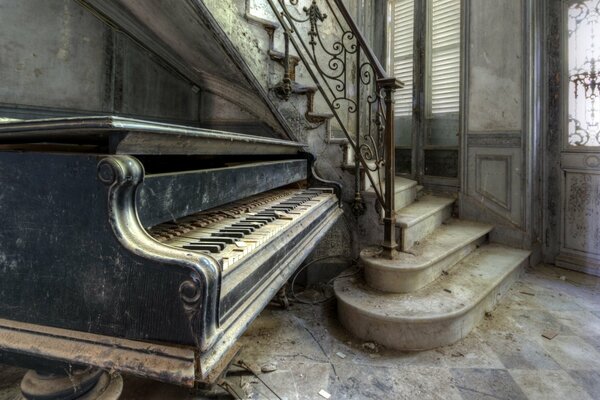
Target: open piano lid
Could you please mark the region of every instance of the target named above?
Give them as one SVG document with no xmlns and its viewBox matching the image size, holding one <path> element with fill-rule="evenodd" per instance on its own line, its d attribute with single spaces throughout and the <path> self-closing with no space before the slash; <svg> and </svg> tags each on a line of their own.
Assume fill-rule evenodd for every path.
<svg viewBox="0 0 600 400">
<path fill-rule="evenodd" d="M 279 112 L 240 54 L 234 47 L 230 40 L 201 0 L 146 0 L 142 1 L 122 0 L 79 0 L 79 2 L 114 25 L 147 48 L 162 58 L 203 90 L 215 94 L 240 107 L 268 125 L 282 139 L 294 139 L 293 134 L 286 120 Z"/>
<path fill-rule="evenodd" d="M 185 126 L 111 116 L 92 116 L 67 118 L 41 119 L 0 124 L 0 144 L 42 144 L 100 145 L 108 148 L 111 154 L 141 154 L 166 155 L 172 154 L 217 155 L 225 154 L 234 155 L 296 154 L 304 148 L 303 144 L 291 141 Z"/>
</svg>

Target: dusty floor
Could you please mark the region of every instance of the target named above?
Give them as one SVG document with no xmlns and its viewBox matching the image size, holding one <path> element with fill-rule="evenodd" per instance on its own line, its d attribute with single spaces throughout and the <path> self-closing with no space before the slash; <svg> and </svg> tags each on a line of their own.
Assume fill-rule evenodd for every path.
<svg viewBox="0 0 600 400">
<path fill-rule="evenodd" d="M 335 399 L 562 399 L 600 399 L 600 279 L 551 267 L 541 266 L 531 270 L 512 288 L 503 302 L 485 321 L 464 340 L 455 345 L 420 353 L 401 353 L 383 349 L 348 336 L 336 321 L 334 303 L 314 306 L 295 304 L 288 311 L 272 308 L 265 310 L 243 338 L 244 347 L 239 358 L 251 366 L 275 365 L 277 369 L 273 372 L 260 374 L 260 380 L 249 374 L 234 375 L 228 378 L 230 382 L 241 387 L 247 398 L 277 399 L 273 392 L 283 399 L 320 399 L 319 390 L 325 390 Z M 187 390 L 125 376 L 125 390 L 121 399 L 199 399 L 204 397 L 190 394 Z M 0 366 L 0 400 L 14 399 L 22 370 Z M 559 333 L 551 341 L 543 337 L 553 332 Z"/>
</svg>

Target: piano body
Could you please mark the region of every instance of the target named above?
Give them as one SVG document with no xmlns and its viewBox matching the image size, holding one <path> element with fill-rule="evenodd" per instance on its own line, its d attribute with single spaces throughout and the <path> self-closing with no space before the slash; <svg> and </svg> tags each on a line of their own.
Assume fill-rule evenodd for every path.
<svg viewBox="0 0 600 400">
<path fill-rule="evenodd" d="M 123 118 L 102 116 L 25 121 L 0 125 L 0 215 L 0 361 L 36 367 L 47 362 L 67 365 L 92 366 L 186 386 L 212 381 L 234 353 L 236 340 L 278 291 L 342 213 L 339 205 L 340 187 L 335 183 L 322 180 L 313 172 L 313 158 L 296 142 Z"/>
</svg>

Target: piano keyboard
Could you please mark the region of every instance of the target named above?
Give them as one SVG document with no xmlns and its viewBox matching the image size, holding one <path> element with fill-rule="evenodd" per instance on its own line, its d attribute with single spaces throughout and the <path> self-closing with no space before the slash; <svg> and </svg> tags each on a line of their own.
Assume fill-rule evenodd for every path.
<svg viewBox="0 0 600 400">
<path fill-rule="evenodd" d="M 180 219 L 174 222 L 163 223 L 152 228 L 149 233 L 157 240 L 167 245 L 198 252 L 209 253 L 220 262 L 223 272 L 230 270 L 245 257 L 254 252 L 288 227 L 297 223 L 304 217 L 327 201 L 336 201 L 332 189 L 281 189 L 272 191 L 221 207 Z"/>
</svg>

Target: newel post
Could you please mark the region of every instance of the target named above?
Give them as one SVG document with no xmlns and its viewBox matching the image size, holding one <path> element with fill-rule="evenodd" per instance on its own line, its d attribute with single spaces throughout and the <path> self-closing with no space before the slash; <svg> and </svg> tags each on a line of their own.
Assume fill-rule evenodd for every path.
<svg viewBox="0 0 600 400">
<path fill-rule="evenodd" d="M 397 248 L 396 231 L 396 221 L 395 198 L 394 180 L 395 176 L 395 139 L 394 116 L 394 94 L 397 89 L 403 86 L 401 82 L 394 78 L 387 78 L 378 80 L 379 87 L 384 91 L 385 113 L 385 124 L 384 141 L 385 163 L 384 167 L 385 171 L 384 222 L 384 239 L 382 244 L 383 250 L 383 256 L 392 259 Z"/>
</svg>

